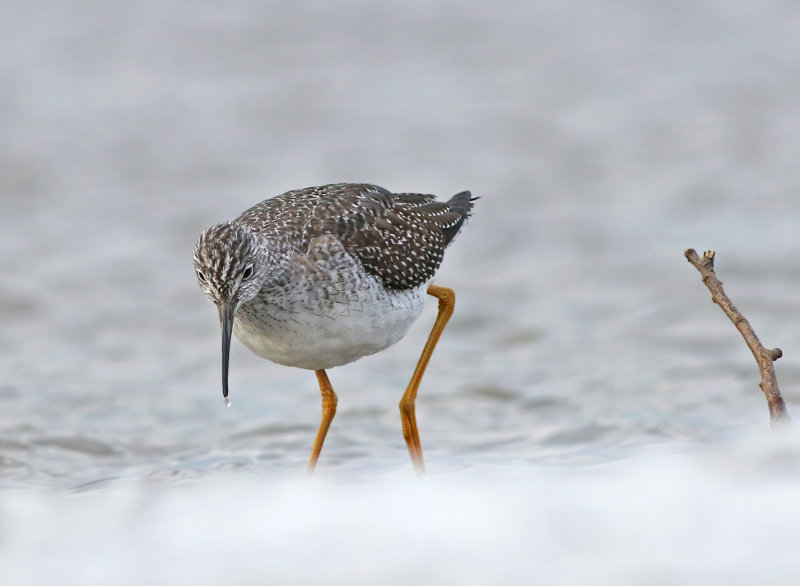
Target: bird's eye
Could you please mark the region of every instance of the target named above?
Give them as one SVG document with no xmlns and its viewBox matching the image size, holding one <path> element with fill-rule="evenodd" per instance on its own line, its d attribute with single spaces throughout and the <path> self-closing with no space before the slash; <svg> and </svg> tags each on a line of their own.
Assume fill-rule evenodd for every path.
<svg viewBox="0 0 800 586">
<path fill-rule="evenodd" d="M 205 276 L 201 271 L 197 270 L 196 272 L 198 280 L 203 283 L 207 282 L 206 281 L 206 277 Z"/>
<path fill-rule="evenodd" d="M 247 267 L 246 267 L 242 274 L 242 278 L 245 280 L 249 279 L 253 274 L 254 270 L 252 265 L 251 265 Z"/>
</svg>

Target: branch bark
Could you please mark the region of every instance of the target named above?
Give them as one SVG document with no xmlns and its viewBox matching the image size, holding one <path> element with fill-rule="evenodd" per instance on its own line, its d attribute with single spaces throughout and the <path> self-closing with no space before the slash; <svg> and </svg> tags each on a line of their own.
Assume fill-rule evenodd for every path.
<svg viewBox="0 0 800 586">
<path fill-rule="evenodd" d="M 782 352 L 779 348 L 767 349 L 763 346 L 747 319 L 737 309 L 723 290 L 722 283 L 717 277 L 714 270 L 715 251 L 706 251 L 701 258 L 694 249 L 687 249 L 684 254 L 688 261 L 700 272 L 703 282 L 711 292 L 713 302 L 717 304 L 740 332 L 752 353 L 758 365 L 762 379 L 760 386 L 766 397 L 768 404 L 770 416 L 770 422 L 773 429 L 792 422 L 779 389 L 773 363 L 782 356 Z"/>
</svg>

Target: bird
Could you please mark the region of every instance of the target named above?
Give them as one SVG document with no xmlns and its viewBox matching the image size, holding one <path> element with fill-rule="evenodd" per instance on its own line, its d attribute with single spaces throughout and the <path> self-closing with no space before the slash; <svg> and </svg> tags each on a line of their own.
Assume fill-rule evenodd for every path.
<svg viewBox="0 0 800 586">
<path fill-rule="evenodd" d="M 339 401 L 326 371 L 387 349 L 403 338 L 422 311 L 427 294 L 438 300 L 438 313 L 409 383 L 399 403 L 403 435 L 415 470 L 421 473 L 426 469 L 414 410 L 420 382 L 437 343 L 455 308 L 455 291 L 433 283 L 445 252 L 471 215 L 475 199 L 467 190 L 439 202 L 433 194 L 395 193 L 370 183 L 336 183 L 288 191 L 254 205 L 235 219 L 209 227 L 198 237 L 193 256 L 196 277 L 201 290 L 217 307 L 222 333 L 222 392 L 227 406 L 229 361 L 232 334 L 257 355 L 278 364 L 315 371 L 322 398 L 322 416 L 307 468 L 310 473 L 315 469 Z"/>
</svg>

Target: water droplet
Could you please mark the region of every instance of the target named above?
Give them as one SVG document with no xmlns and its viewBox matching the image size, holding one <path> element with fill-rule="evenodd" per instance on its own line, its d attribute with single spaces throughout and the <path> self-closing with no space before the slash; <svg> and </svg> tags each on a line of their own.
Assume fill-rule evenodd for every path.
<svg viewBox="0 0 800 586">
<path fill-rule="evenodd" d="M 230 407 L 231 403 L 230 399 L 226 397 L 225 399 L 224 397 L 224 402 L 226 407 Z"/>
</svg>

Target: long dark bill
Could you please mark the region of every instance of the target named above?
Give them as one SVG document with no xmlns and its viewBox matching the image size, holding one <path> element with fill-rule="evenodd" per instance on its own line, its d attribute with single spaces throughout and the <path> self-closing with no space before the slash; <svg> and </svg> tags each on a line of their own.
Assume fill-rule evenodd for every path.
<svg viewBox="0 0 800 586">
<path fill-rule="evenodd" d="M 235 306 L 229 304 L 220 304 L 218 307 L 220 322 L 222 333 L 222 383 L 223 397 L 227 399 L 228 395 L 228 378 L 229 366 L 230 348 L 234 319 Z"/>
</svg>

